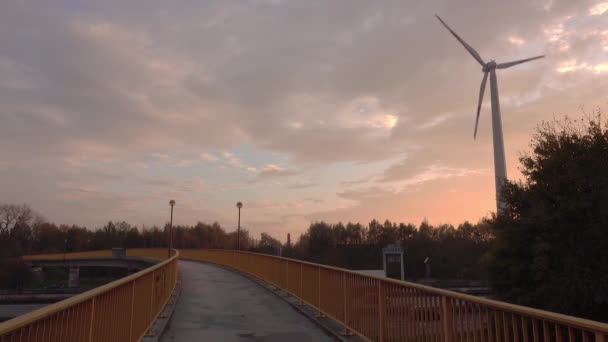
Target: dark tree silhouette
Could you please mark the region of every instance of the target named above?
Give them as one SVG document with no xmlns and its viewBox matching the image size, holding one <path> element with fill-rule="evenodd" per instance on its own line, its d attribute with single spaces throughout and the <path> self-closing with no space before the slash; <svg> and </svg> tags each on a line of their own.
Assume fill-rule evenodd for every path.
<svg viewBox="0 0 608 342">
<path fill-rule="evenodd" d="M 495 228 L 497 243 L 490 265 L 490 278 L 496 292 L 504 299 L 522 304 L 570 314 L 602 320 L 608 319 L 608 131 L 598 112 L 596 116 L 577 120 L 566 119 L 543 124 L 539 127 L 531 145 L 532 151 L 520 157 L 523 181 L 506 183 L 503 194 L 508 207 L 506 216 L 495 219 Z"/>
</svg>

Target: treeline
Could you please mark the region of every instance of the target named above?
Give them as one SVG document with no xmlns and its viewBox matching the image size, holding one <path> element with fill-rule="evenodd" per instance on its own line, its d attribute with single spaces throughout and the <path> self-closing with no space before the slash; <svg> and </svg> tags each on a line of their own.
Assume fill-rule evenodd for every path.
<svg viewBox="0 0 608 342">
<path fill-rule="evenodd" d="M 115 247 L 135 248 L 164 247 L 168 246 L 168 224 L 161 228 L 155 226 L 138 228 L 126 222 L 110 222 L 96 230 L 76 225 L 57 225 L 45 220 L 27 205 L 0 204 L 0 258 L 15 257 L 28 254 L 70 252 L 104 249 Z M 237 232 L 228 232 L 217 223 L 209 224 L 199 222 L 193 226 L 183 226 L 179 225 L 173 227 L 173 245 L 177 248 L 212 248 L 227 249 L 236 248 L 237 240 Z M 254 241 L 247 230 L 241 228 L 241 249 L 246 250 L 251 249 Z"/>
<path fill-rule="evenodd" d="M 451 278 L 484 279 L 485 273 L 481 262 L 491 246 L 492 235 L 487 221 L 474 225 L 467 222 L 456 227 L 449 225 L 432 226 L 425 221 L 418 227 L 412 224 L 396 223 L 387 220 L 383 223 L 373 219 L 367 226 L 359 223 L 331 224 L 323 222 L 312 223 L 306 232 L 293 244 L 289 236 L 284 244 L 267 233 L 261 233 L 259 240 L 252 237 L 246 229 L 241 229 L 241 250 L 275 254 L 326 264 L 354 269 L 382 268 L 382 248 L 395 243 L 404 247 L 406 276 L 411 279 L 425 276 L 424 261 L 427 257 L 431 260 L 433 278 Z M 126 222 L 109 222 L 102 227 L 93 230 L 76 225 L 58 225 L 46 221 L 26 205 L 8 205 L 0 205 L 0 257 L 14 257 L 28 254 L 74 252 L 90 250 L 107 249 L 114 247 L 139 248 L 166 247 L 168 243 L 168 224 L 161 228 L 156 226 L 139 228 Z M 193 226 L 178 225 L 173 227 L 173 247 L 180 248 L 236 249 L 237 244 L 237 231 L 229 232 L 217 223 L 208 224 L 200 222 Z"/>
<path fill-rule="evenodd" d="M 432 277 L 482 280 L 486 278 L 484 263 L 491 248 L 493 238 L 490 221 L 484 220 L 477 224 L 466 222 L 456 227 L 448 224 L 433 226 L 424 220 L 418 227 L 412 224 L 397 223 L 387 220 L 383 223 L 373 219 L 366 227 L 358 223 L 336 224 L 328 224 L 324 222 L 313 223 L 293 246 L 285 244 L 284 255 L 300 259 L 354 269 L 382 268 L 382 249 L 390 244 L 399 244 L 404 251 L 405 278 L 414 279 L 425 277 L 425 259 L 428 258 L 432 268 Z"/>
</svg>

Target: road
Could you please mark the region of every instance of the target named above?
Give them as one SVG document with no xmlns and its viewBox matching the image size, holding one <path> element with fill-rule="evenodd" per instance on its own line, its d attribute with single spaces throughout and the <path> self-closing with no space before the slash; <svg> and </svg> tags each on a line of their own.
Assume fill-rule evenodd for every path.
<svg viewBox="0 0 608 342">
<path fill-rule="evenodd" d="M 334 341 L 313 323 L 295 310 L 287 303 L 272 293 L 235 272 L 207 264 L 180 260 L 179 265 L 182 279 L 182 291 L 169 326 L 161 338 L 162 342 L 201 341 L 251 341 L 270 342 L 287 341 L 291 342 L 318 341 Z"/>
</svg>

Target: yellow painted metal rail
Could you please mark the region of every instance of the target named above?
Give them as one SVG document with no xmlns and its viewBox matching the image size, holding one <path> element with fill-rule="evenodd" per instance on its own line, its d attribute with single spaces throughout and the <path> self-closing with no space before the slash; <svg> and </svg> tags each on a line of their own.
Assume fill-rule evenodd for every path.
<svg viewBox="0 0 608 342">
<path fill-rule="evenodd" d="M 407 282 L 365 275 L 343 269 L 295 260 L 252 253 L 221 250 L 180 250 L 180 258 L 205 261 L 229 267 L 252 275 L 284 290 L 317 309 L 320 315 L 326 315 L 342 323 L 346 330 L 372 341 L 476 341 L 485 342 L 530 341 L 607 342 L 608 324 L 573 317 L 477 297 Z"/>
<path fill-rule="evenodd" d="M 131 275 L 75 296 L 63 301 L 52 304 L 0 324 L 0 342 L 11 341 L 55 341 L 59 342 L 82 341 L 139 341 L 157 317 L 168 300 L 177 282 L 179 253 L 174 250 L 172 257 L 167 259 L 167 248 L 161 249 L 127 249 L 127 256 L 142 256 L 160 259 L 164 261 Z M 111 251 L 91 251 L 93 252 L 69 253 L 65 255 L 66 259 L 92 257 L 111 257 Z M 28 258 L 64 258 L 64 253 L 32 256 Z"/>
</svg>

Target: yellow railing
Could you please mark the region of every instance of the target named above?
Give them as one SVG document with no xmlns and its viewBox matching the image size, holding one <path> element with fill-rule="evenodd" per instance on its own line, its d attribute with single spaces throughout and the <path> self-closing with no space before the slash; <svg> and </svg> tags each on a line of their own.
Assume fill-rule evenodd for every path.
<svg viewBox="0 0 608 342">
<path fill-rule="evenodd" d="M 53 253 L 43 254 L 27 255 L 22 258 L 26 260 L 35 259 L 39 260 L 50 259 L 61 259 L 65 257 L 67 259 L 85 258 L 104 257 L 112 257 L 112 250 L 96 250 L 94 251 L 90 251 L 67 253 Z"/>
<path fill-rule="evenodd" d="M 177 281 L 179 252 L 175 251 L 171 258 L 167 259 L 167 248 L 161 249 L 143 249 L 127 250 L 127 256 L 144 256 L 166 260 L 136 273 L 94 289 L 15 318 L 0 324 L 0 342 L 11 341 L 57 341 L 61 342 L 78 341 L 137 341 L 141 339 L 169 299 Z M 106 257 L 111 256 L 111 251 L 93 251 L 95 252 L 67 253 L 65 258 Z M 30 258 L 64 258 L 64 253 L 30 256 Z"/>
<path fill-rule="evenodd" d="M 252 275 L 282 289 L 318 310 L 319 314 L 328 316 L 342 323 L 346 329 L 368 340 L 387 341 L 421 340 L 426 341 L 478 341 L 482 342 L 523 341 L 562 341 L 605 342 L 608 334 L 608 324 L 573 317 L 439 289 L 412 283 L 365 275 L 343 269 L 295 260 L 252 253 L 221 250 L 180 250 L 180 258 L 205 261 L 229 267 Z"/>
<path fill-rule="evenodd" d="M 326 315 L 342 323 L 346 330 L 372 341 L 400 341 L 405 340 L 505 342 L 510 341 L 587 341 L 606 342 L 608 324 L 568 316 L 476 297 L 417 284 L 364 275 L 343 269 L 295 260 L 252 253 L 221 250 L 181 250 L 165 261 L 125 278 L 0 324 L 0 342 L 9 341 L 135 341 L 141 338 L 169 298 L 177 279 L 177 257 L 214 263 L 242 271 L 277 286 L 317 309 L 320 315 Z M 127 255 L 166 258 L 168 249 L 135 249 L 127 251 Z M 110 256 L 109 250 L 68 254 L 65 258 L 99 257 Z M 58 254 L 31 256 L 37 258 L 63 258 L 63 252 Z"/>
<path fill-rule="evenodd" d="M 24 256 L 23 259 L 28 260 L 35 259 L 39 260 L 48 259 L 63 259 L 64 257 L 68 259 L 89 258 L 112 257 L 112 250 L 96 250 L 94 251 L 89 251 L 66 253 L 59 253 L 37 254 Z M 130 248 L 126 250 L 126 256 L 131 257 L 145 257 L 163 260 L 168 257 L 168 248 Z"/>
</svg>

